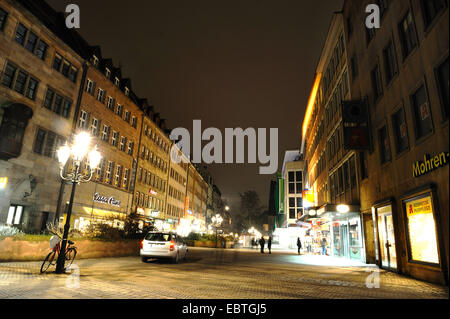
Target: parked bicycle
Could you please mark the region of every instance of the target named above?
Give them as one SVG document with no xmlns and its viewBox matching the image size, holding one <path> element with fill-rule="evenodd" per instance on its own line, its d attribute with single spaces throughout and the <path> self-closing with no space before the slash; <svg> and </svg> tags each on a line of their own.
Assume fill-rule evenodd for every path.
<svg viewBox="0 0 450 319">
<path fill-rule="evenodd" d="M 46 257 L 41 267 L 40 272 L 45 273 L 51 266 L 55 266 L 59 256 L 61 247 L 61 236 L 55 232 L 54 234 L 50 239 L 50 249 L 52 250 Z M 75 243 L 69 240 L 66 248 L 65 257 L 66 261 L 65 262 L 65 269 L 69 268 L 72 264 L 75 258 L 77 253 L 77 249 L 74 245 Z"/>
</svg>

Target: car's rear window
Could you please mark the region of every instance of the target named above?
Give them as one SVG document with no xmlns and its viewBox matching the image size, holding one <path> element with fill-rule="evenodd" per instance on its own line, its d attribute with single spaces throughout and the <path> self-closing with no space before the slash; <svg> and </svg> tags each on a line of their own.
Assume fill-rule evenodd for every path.
<svg viewBox="0 0 450 319">
<path fill-rule="evenodd" d="M 146 237 L 145 239 L 149 241 L 161 241 L 165 242 L 173 240 L 171 234 L 157 233 L 149 233 Z"/>
</svg>

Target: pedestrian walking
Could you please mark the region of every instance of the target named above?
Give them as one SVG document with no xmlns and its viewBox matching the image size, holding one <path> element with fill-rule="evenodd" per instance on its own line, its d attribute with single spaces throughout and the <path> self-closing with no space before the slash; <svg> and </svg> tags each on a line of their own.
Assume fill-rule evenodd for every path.
<svg viewBox="0 0 450 319">
<path fill-rule="evenodd" d="M 301 253 L 300 251 L 302 247 L 300 238 L 298 236 L 297 242 L 298 252 L 299 256 Z"/>
<path fill-rule="evenodd" d="M 326 255 L 326 251 L 327 241 L 325 237 L 323 237 L 321 243 L 321 249 L 322 247 L 321 255 Z"/>
<path fill-rule="evenodd" d="M 264 254 L 264 249 L 265 241 L 264 237 L 261 237 L 260 241 L 259 241 L 261 248 L 261 253 Z"/>
<path fill-rule="evenodd" d="M 268 242 L 268 246 L 269 254 L 271 254 L 272 239 L 272 237 L 269 237 Z"/>
</svg>

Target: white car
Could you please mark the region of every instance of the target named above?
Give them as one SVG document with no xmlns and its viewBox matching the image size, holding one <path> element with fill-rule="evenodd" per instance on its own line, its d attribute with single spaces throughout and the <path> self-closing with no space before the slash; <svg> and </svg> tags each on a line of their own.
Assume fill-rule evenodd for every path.
<svg viewBox="0 0 450 319">
<path fill-rule="evenodd" d="M 141 242 L 140 256 L 141 256 L 143 262 L 147 262 L 147 260 L 151 258 L 156 259 L 170 259 L 177 264 L 181 259 L 186 259 L 188 249 L 184 241 L 177 234 L 168 232 L 154 232 L 149 232 L 146 236 Z"/>
</svg>

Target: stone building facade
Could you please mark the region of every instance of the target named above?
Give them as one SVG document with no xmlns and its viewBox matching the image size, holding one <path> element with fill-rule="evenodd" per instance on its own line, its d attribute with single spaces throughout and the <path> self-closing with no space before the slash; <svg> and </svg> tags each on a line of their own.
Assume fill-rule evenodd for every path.
<svg viewBox="0 0 450 319">
<path fill-rule="evenodd" d="M 361 210 L 365 218 L 366 252 L 369 260 L 384 268 L 425 280 L 442 283 L 448 282 L 449 246 L 449 170 L 448 166 L 449 140 L 448 116 L 449 112 L 449 22 L 448 0 L 418 0 L 376 1 L 381 10 L 381 29 L 368 29 L 362 24 L 366 17 L 365 6 L 374 1 L 350 1 L 345 1 L 343 10 L 347 47 L 347 55 L 351 65 L 350 76 L 352 99 L 365 101 L 369 111 L 370 123 L 371 149 L 360 153 L 360 192 Z"/>
<path fill-rule="evenodd" d="M 83 229 L 93 222 L 107 223 L 115 227 L 123 227 L 125 217 L 135 212 L 143 222 L 158 219 L 168 229 L 175 230 L 180 220 L 188 210 L 186 197 L 191 197 L 191 209 L 199 219 L 204 221 L 206 212 L 206 184 L 191 163 L 179 167 L 174 163 L 174 171 L 179 172 L 171 177 L 169 152 L 172 145 L 166 123 L 146 100 L 138 97 L 132 89 L 131 80 L 122 76 L 121 69 L 113 65 L 112 59 L 103 58 L 100 47 L 90 45 L 75 31 L 66 28 L 64 14 L 56 12 L 42 0 L 0 0 L 0 177 L 3 184 L 7 180 L 6 184 L 0 191 L 0 224 L 10 224 L 31 232 L 44 231 L 46 222 L 57 220 L 64 222 L 70 197 L 71 185 L 61 181 L 55 151 L 66 142 L 70 142 L 74 135 L 82 131 L 87 132 L 92 136 L 92 148 L 96 145 L 102 156 L 102 160 L 91 181 L 78 185 L 76 189 L 71 221 L 72 228 Z M 183 183 L 187 184 L 189 168 L 193 177 L 190 195 L 186 187 L 183 192 Z M 176 197 L 172 192 L 169 200 L 168 184 L 177 190 Z M 82 169 L 87 170 L 87 166 L 84 162 Z"/>
<path fill-rule="evenodd" d="M 35 8 L 31 1 L 20 1 L 0 0 L 0 176 L 8 179 L 5 189 L 0 190 L 0 223 L 12 225 L 29 232 L 38 232 L 44 229 L 47 221 L 55 217 L 60 186 L 59 167 L 54 151 L 70 138 L 81 78 L 83 60 L 75 51 L 55 34 L 55 30 L 63 26 L 64 21 L 54 16 L 49 16 L 50 23 L 45 26 L 38 17 L 44 14 L 46 6 Z M 30 11 L 30 5 L 34 10 L 34 15 Z"/>
</svg>

